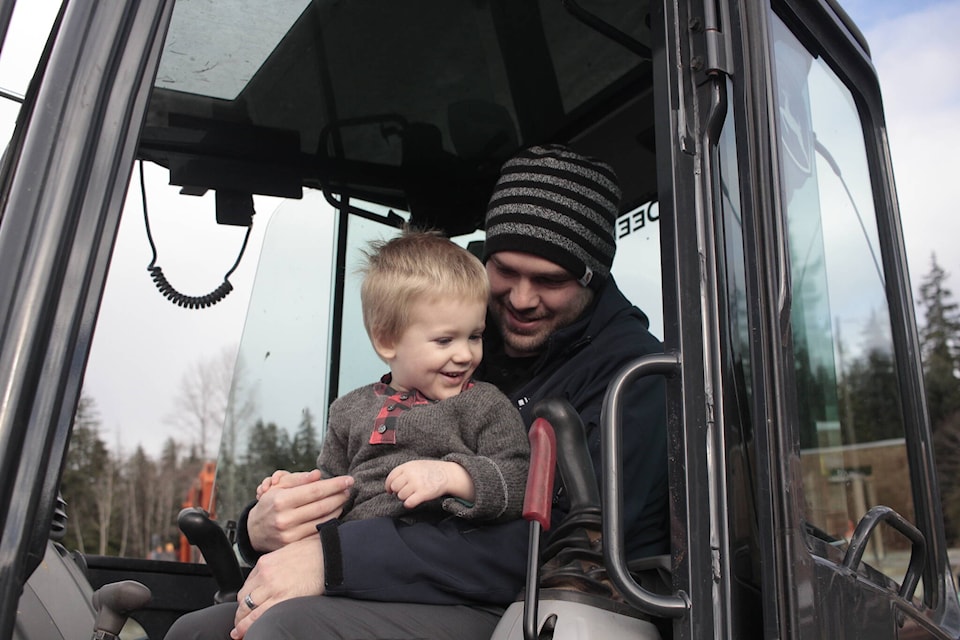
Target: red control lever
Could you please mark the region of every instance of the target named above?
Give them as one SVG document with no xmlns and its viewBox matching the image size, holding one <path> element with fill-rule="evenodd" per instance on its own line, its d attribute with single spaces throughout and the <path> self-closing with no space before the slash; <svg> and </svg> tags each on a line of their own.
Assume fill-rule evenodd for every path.
<svg viewBox="0 0 960 640">
<path fill-rule="evenodd" d="M 555 433 L 549 422 L 543 418 L 536 418 L 528 432 L 531 450 L 530 461 L 523 511 L 523 518 L 529 521 L 537 521 L 545 531 L 550 529 L 551 512 L 557 452 Z"/>
</svg>

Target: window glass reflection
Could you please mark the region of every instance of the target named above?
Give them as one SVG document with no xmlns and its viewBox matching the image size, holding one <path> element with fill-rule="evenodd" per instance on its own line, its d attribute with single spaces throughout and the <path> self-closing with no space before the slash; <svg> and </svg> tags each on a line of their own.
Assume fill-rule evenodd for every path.
<svg viewBox="0 0 960 640">
<path fill-rule="evenodd" d="M 774 26 L 777 82 L 779 146 L 787 224 L 792 303 L 791 312 L 799 420 L 798 425 L 808 524 L 818 537 L 843 545 L 866 510 L 877 504 L 886 504 L 911 521 L 914 514 L 893 343 L 863 131 L 852 94 L 822 60 L 812 57 L 779 21 Z M 864 559 L 897 580 L 903 577 L 908 555 L 907 540 L 883 526 L 873 537 Z"/>
</svg>

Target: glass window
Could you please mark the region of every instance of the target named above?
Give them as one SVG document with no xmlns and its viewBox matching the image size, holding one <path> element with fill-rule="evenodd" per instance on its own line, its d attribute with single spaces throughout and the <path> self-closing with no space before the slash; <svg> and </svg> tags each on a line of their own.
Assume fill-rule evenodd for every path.
<svg viewBox="0 0 960 640">
<path fill-rule="evenodd" d="M 659 202 L 650 201 L 620 216 L 615 227 L 617 250 L 611 271 L 619 287 L 629 300 L 646 314 L 650 321 L 650 332 L 659 339 L 663 340 L 663 309 L 662 294 Z"/>
<path fill-rule="evenodd" d="M 807 524 L 821 538 L 842 546 L 870 505 L 885 504 L 911 521 L 915 520 L 893 341 L 863 132 L 853 95 L 823 60 L 813 57 L 779 20 L 774 24 L 778 130 L 784 207 L 786 212 L 792 301 L 791 313 L 797 394 L 798 424 Z M 888 527 L 882 527 L 874 534 L 864 560 L 898 581 L 903 578 L 909 554 L 908 541 Z"/>
<path fill-rule="evenodd" d="M 754 494 L 756 447 L 751 409 L 753 395 L 749 321 L 747 304 L 746 255 L 744 243 L 744 226 L 737 155 L 734 110 L 729 107 L 718 145 L 720 204 L 720 238 L 718 243 L 721 285 L 719 289 L 722 351 L 725 355 L 723 362 L 723 416 L 728 504 L 729 545 L 734 575 L 733 595 L 743 606 L 760 607 L 759 588 L 761 584 L 760 549 Z M 760 637 L 761 617 L 741 616 L 734 622 L 741 627 L 734 632 L 737 637 Z M 733 95 L 732 86 L 728 83 L 727 95 Z"/>
<path fill-rule="evenodd" d="M 375 381 L 388 371 L 388 367 L 380 360 L 372 346 L 364 327 L 360 296 L 361 277 L 358 271 L 362 264 L 364 253 L 372 241 L 387 240 L 400 234 L 399 229 L 352 215 L 349 220 L 343 310 L 341 328 L 339 375 L 339 394 Z"/>
<path fill-rule="evenodd" d="M 242 355 L 249 375 L 234 377 L 237 349 L 251 297 L 261 299 L 265 291 L 252 292 L 263 237 L 279 199 L 255 196 L 255 222 L 249 238 L 245 227 L 216 224 L 214 193 L 201 196 L 185 195 L 169 183 L 168 170 L 147 161 L 144 170 L 148 217 L 141 198 L 139 171 L 134 172 L 114 246 L 91 349 L 84 374 L 83 393 L 75 421 L 61 488 L 69 516 L 66 546 L 83 552 L 130 557 L 167 558 L 166 546 L 181 544 L 175 518 L 184 503 L 210 508 L 210 482 L 222 432 L 232 435 L 245 418 L 265 417 L 266 421 L 285 422 L 287 414 L 277 415 L 258 398 L 252 376 L 264 377 L 263 390 L 269 387 L 271 377 L 255 367 L 251 353 Z M 155 261 L 169 285 L 186 295 L 203 296 L 216 289 L 232 266 L 236 267 L 229 276 L 232 291 L 217 304 L 199 310 L 174 304 L 158 290 L 147 269 L 154 256 L 147 236 L 146 218 L 156 252 Z M 229 445 L 246 451 L 244 440 L 234 439 Z M 181 560 L 191 556 L 182 546 Z M 274 351 L 269 360 L 284 354 Z M 246 237 L 246 248 L 237 264 Z M 300 417 L 298 404 L 293 419 Z"/>
<path fill-rule="evenodd" d="M 257 484 L 275 469 L 312 470 L 325 432 L 328 406 L 336 396 L 379 379 L 388 369 L 373 350 L 363 324 L 360 296 L 360 267 L 371 242 L 386 240 L 401 233 L 397 227 L 357 215 L 348 215 L 346 232 L 343 303 L 339 312 L 334 305 L 338 217 L 321 193 L 306 189 L 303 200 L 285 201 L 272 215 L 265 236 L 238 355 L 220 453 L 217 482 L 217 510 L 225 519 L 235 517 L 253 494 Z M 376 216 L 386 216 L 389 209 L 367 202 L 352 200 L 351 204 Z M 483 235 L 479 232 L 453 239 L 463 246 Z M 337 387 L 331 392 L 330 368 L 337 367 Z M 334 341 L 339 344 L 339 357 L 334 357 Z M 391 210 L 405 220 L 407 212 Z"/>
<path fill-rule="evenodd" d="M 300 470 L 313 468 L 326 421 L 329 341 L 329 302 L 333 285 L 331 264 L 335 249 L 335 216 L 327 215 L 329 207 L 320 192 L 305 190 L 303 199 L 286 201 L 274 211 L 267 225 L 232 379 L 224 421 L 217 469 L 216 510 L 223 520 L 235 518 L 253 495 L 257 484 L 276 469 Z"/>
<path fill-rule="evenodd" d="M 170 35 L 165 44 L 156 81 L 158 87 L 229 100 L 237 97 L 310 3 L 306 0 L 275 3 L 268 12 L 259 10 L 260 4 L 257 0 L 220 0 L 215 3 L 177 2 L 171 20 Z M 189 42 L 194 49 L 186 50 L 182 42 Z"/>
</svg>

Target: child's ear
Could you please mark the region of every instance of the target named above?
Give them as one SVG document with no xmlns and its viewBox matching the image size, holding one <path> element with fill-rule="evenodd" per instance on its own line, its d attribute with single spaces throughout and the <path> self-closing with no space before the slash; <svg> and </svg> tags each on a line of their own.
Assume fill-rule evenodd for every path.
<svg viewBox="0 0 960 640">
<path fill-rule="evenodd" d="M 388 363 L 394 359 L 396 354 L 395 341 L 386 339 L 381 336 L 374 336 L 372 339 L 373 346 L 376 352 L 381 359 Z"/>
</svg>

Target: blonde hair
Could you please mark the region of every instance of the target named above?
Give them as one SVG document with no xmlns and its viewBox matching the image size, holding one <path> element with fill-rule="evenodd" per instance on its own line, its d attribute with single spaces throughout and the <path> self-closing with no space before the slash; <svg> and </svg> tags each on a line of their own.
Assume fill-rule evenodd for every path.
<svg viewBox="0 0 960 640">
<path fill-rule="evenodd" d="M 408 229 L 394 239 L 373 242 L 365 253 L 366 261 L 359 271 L 362 276 L 361 299 L 364 325 L 371 341 L 395 342 L 409 326 L 411 307 L 425 296 L 451 297 L 459 300 L 476 301 L 486 304 L 489 296 L 489 284 L 484 266 L 477 257 L 437 232 Z"/>
</svg>

